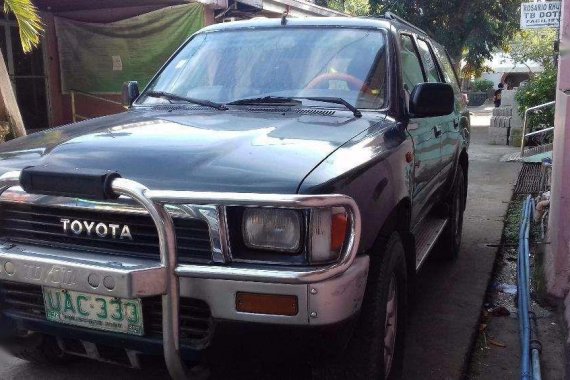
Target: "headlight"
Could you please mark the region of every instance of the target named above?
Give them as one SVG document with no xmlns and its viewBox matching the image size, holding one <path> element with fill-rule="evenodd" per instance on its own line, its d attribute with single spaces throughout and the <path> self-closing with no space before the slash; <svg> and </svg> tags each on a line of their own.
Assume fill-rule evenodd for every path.
<svg viewBox="0 0 570 380">
<path fill-rule="evenodd" d="M 272 208 L 248 208 L 244 210 L 242 226 L 243 236 L 245 245 L 250 248 L 261 249 L 274 250 L 286 252 L 296 252 L 300 249 L 302 219 L 299 212 L 291 210 Z"/>
</svg>

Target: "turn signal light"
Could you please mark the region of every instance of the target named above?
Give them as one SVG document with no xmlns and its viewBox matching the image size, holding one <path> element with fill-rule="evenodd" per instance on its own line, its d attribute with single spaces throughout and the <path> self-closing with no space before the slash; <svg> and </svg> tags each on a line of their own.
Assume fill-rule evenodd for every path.
<svg viewBox="0 0 570 380">
<path fill-rule="evenodd" d="M 312 264 L 318 264 L 329 263 L 338 260 L 347 236 L 347 230 L 349 222 L 347 214 L 344 208 L 340 207 L 335 207 L 331 208 L 314 209 L 311 214 L 310 237 L 310 260 Z"/>
<path fill-rule="evenodd" d="M 290 316 L 294 316 L 298 314 L 298 300 L 296 296 L 290 295 L 261 294 L 255 293 L 237 292 L 236 297 L 236 310 L 240 312 L 259 314 L 264 314 Z"/>
<path fill-rule="evenodd" d="M 336 252 L 340 252 L 343 246 L 345 240 L 348 222 L 347 215 L 344 213 L 340 213 L 332 215 L 331 238 L 331 251 Z"/>
</svg>

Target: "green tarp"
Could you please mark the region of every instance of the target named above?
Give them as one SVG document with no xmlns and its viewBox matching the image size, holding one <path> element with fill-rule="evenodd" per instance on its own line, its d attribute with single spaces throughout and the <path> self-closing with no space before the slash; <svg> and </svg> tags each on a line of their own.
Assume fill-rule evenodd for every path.
<svg viewBox="0 0 570 380">
<path fill-rule="evenodd" d="M 59 17 L 55 17 L 55 23 L 59 54 L 62 90 L 66 92 L 73 89 L 94 93 L 120 93 L 123 81 L 137 80 L 142 89 L 160 67 L 177 48 L 193 33 L 204 26 L 204 9 L 202 4 L 193 3 L 169 7 L 131 18 L 110 23 L 90 23 L 75 21 Z"/>
</svg>

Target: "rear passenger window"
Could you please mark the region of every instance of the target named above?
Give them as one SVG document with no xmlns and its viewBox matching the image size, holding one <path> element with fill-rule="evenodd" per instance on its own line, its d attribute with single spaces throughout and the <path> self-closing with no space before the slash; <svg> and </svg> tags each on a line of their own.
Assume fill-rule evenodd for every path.
<svg viewBox="0 0 570 380">
<path fill-rule="evenodd" d="M 428 82 L 442 82 L 439 72 L 434 55 L 431 48 L 424 40 L 418 39 L 417 42 L 418 49 L 421 57 Z"/>
<path fill-rule="evenodd" d="M 435 53 L 437 57 L 439 62 L 442 66 L 443 73 L 445 80 L 445 82 L 451 84 L 456 92 L 460 92 L 460 89 L 454 69 L 448 56 L 446 52 L 442 47 L 435 45 Z"/>
<path fill-rule="evenodd" d="M 402 73 L 404 89 L 411 93 L 416 84 L 425 82 L 421 64 L 412 37 L 409 35 L 402 34 L 400 36 L 402 48 L 400 54 L 401 54 L 402 68 L 401 67 Z"/>
</svg>

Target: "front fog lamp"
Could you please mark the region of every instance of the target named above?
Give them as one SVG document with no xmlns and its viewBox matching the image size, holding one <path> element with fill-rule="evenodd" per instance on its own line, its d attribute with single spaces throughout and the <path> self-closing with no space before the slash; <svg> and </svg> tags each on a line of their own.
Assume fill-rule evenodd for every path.
<svg viewBox="0 0 570 380">
<path fill-rule="evenodd" d="M 247 208 L 244 212 L 242 225 L 244 242 L 247 247 L 251 248 L 273 250 L 288 252 L 296 252 L 300 249 L 301 231 L 301 226 L 302 222 L 300 213 L 292 210 L 267 208 Z"/>
</svg>

